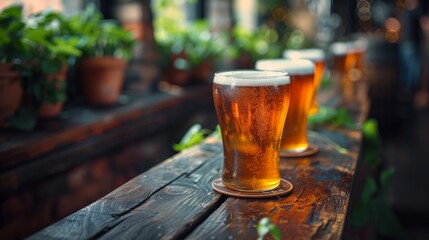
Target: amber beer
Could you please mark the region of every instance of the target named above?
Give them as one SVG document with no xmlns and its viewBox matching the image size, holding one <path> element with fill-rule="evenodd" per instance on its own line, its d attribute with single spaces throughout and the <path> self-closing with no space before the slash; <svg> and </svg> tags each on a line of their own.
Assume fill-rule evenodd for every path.
<svg viewBox="0 0 429 240">
<path fill-rule="evenodd" d="M 289 108 L 282 137 L 281 146 L 282 151 L 297 153 L 305 151 L 309 146 L 307 135 L 307 117 L 311 102 L 314 90 L 314 65 L 311 61 L 307 60 L 266 59 L 264 60 L 258 60 L 256 63 L 256 68 L 260 70 L 280 70 L 289 73 L 291 80 L 291 92 Z"/>
<path fill-rule="evenodd" d="M 215 74 L 213 88 L 214 103 L 222 135 L 224 155 L 224 161 L 222 179 L 225 186 L 234 189 L 245 191 L 262 191 L 276 188 L 280 183 L 279 160 L 280 141 L 289 104 L 290 92 L 290 77 L 285 73 L 281 72 L 249 70 L 245 71 L 228 71 Z"/>
<path fill-rule="evenodd" d="M 331 67 L 331 77 L 336 87 L 336 91 L 341 94 L 343 93 L 343 80 L 346 75 L 346 58 L 349 46 L 346 42 L 336 42 L 331 44 L 330 49 L 332 66 Z"/>
<path fill-rule="evenodd" d="M 359 90 L 357 86 L 363 78 L 364 72 L 364 55 L 366 47 L 365 41 L 361 40 L 357 40 L 352 42 L 337 42 L 332 44 L 330 48 L 332 53 L 332 77 L 335 81 L 338 86 L 343 98 L 343 101 L 347 102 L 351 102 L 355 100 L 359 93 L 355 92 Z"/>
<path fill-rule="evenodd" d="M 318 101 L 318 91 L 320 87 L 323 76 L 326 63 L 325 57 L 325 53 L 322 49 L 314 48 L 310 49 L 292 50 L 285 50 L 283 53 L 283 57 L 287 59 L 306 59 L 311 61 L 315 64 L 314 79 L 314 92 L 312 96 L 311 105 L 310 104 L 309 114 L 317 114 L 319 106 Z"/>
</svg>

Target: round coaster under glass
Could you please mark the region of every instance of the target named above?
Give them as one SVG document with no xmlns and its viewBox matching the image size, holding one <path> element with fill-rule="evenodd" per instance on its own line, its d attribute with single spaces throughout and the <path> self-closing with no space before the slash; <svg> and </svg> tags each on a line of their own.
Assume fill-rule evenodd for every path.
<svg viewBox="0 0 429 240">
<path fill-rule="evenodd" d="M 305 150 L 301 152 L 292 152 L 281 150 L 280 153 L 280 157 L 302 157 L 314 155 L 314 154 L 318 153 L 319 149 L 318 146 L 314 145 L 315 144 L 310 144 L 308 148 Z"/>
<path fill-rule="evenodd" d="M 284 179 L 281 179 L 279 186 L 277 188 L 270 190 L 257 192 L 243 191 L 233 189 L 225 187 L 222 182 L 222 178 L 218 178 L 212 182 L 212 188 L 219 193 L 224 194 L 230 196 L 244 198 L 269 198 L 277 196 L 281 196 L 287 194 L 291 192 L 293 188 L 293 185 L 288 181 Z"/>
</svg>

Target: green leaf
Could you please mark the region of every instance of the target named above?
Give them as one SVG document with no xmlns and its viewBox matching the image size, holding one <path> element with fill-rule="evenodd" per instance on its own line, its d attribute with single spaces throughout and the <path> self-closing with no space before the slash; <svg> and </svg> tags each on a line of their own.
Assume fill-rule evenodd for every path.
<svg viewBox="0 0 429 240">
<path fill-rule="evenodd" d="M 352 210 L 350 220 L 350 224 L 353 226 L 357 227 L 361 227 L 371 222 L 372 216 L 370 207 L 375 196 L 377 191 L 377 186 L 375 181 L 372 177 L 368 176 L 366 179 L 366 181 L 362 191 L 361 196 L 359 200 Z"/>
<path fill-rule="evenodd" d="M 62 65 L 61 61 L 49 60 L 44 60 L 40 63 L 42 71 L 46 74 L 51 74 L 59 72 L 61 69 Z"/>
<path fill-rule="evenodd" d="M 257 240 L 265 238 L 263 237 L 270 232 L 270 219 L 267 217 L 263 217 L 265 218 L 262 218 L 257 226 L 258 238 L 259 239 Z"/>
<path fill-rule="evenodd" d="M 354 128 L 356 124 L 353 120 L 353 119 L 345 108 L 343 107 L 336 109 L 327 106 L 321 105 L 320 105 L 318 113 L 309 116 L 308 119 L 308 123 L 313 127 L 320 125 L 328 124 L 332 124 L 338 127 Z"/>
<path fill-rule="evenodd" d="M 353 124 L 353 120 L 351 116 L 349 115 L 348 111 L 344 108 L 339 108 L 336 113 L 336 115 L 333 120 L 336 126 L 348 126 Z"/>
<path fill-rule="evenodd" d="M 376 119 L 370 118 L 371 119 L 367 119 L 363 125 L 362 129 L 365 138 L 370 139 L 377 140 L 378 142 L 379 136 L 378 127 L 378 123 Z"/>
<path fill-rule="evenodd" d="M 20 5 L 11 5 L 11 6 L 6 8 L 1 11 L 0 16 L 0 20 L 3 20 L 3 18 L 14 18 L 18 19 L 22 18 L 22 6 Z"/>
<path fill-rule="evenodd" d="M 380 136 L 378 130 L 378 125 L 377 120 L 373 119 L 368 119 L 363 125 L 362 132 L 363 130 L 363 141 L 365 152 L 364 150 L 363 156 L 364 162 L 370 166 L 370 167 L 374 168 L 377 166 L 381 163 L 381 143 Z"/>
<path fill-rule="evenodd" d="M 329 88 L 334 85 L 333 80 L 329 78 L 329 73 L 326 74 L 325 73 L 321 81 L 321 89 L 325 89 Z"/>
<path fill-rule="evenodd" d="M 54 96 L 53 102 L 52 103 L 64 102 L 67 98 L 67 96 L 64 91 L 55 91 Z"/>
<path fill-rule="evenodd" d="M 382 235 L 387 236 L 392 236 L 399 237 L 403 235 L 403 230 L 402 226 L 385 199 L 384 195 L 379 196 L 372 201 L 371 208 L 374 218 L 374 222 L 377 232 Z"/>
<path fill-rule="evenodd" d="M 48 37 L 50 33 L 49 34 L 48 30 L 40 28 L 35 29 L 31 28 L 29 28 L 25 31 L 27 31 L 27 35 L 26 35 L 29 40 L 40 46 L 45 46 L 49 44 L 47 37 Z"/>
<path fill-rule="evenodd" d="M 189 142 L 193 135 L 194 135 L 200 131 L 202 127 L 201 126 L 200 124 L 196 124 L 190 127 L 190 128 L 182 138 L 180 142 L 180 144 L 187 144 L 185 143 Z"/>
<path fill-rule="evenodd" d="M 182 151 L 190 147 L 198 144 L 202 142 L 207 134 L 211 132 L 210 131 L 206 129 L 202 129 L 200 124 L 196 124 L 192 126 L 191 127 L 182 138 L 179 144 L 174 144 L 172 148 L 176 151 Z"/>
<path fill-rule="evenodd" d="M 275 238 L 273 239 L 280 240 L 281 238 L 281 232 L 278 226 L 277 226 L 273 224 L 270 227 L 270 231 L 271 235 Z"/>
<path fill-rule="evenodd" d="M 373 177 L 368 176 L 365 183 L 364 187 L 362 191 L 361 200 L 364 204 L 368 204 L 374 196 L 377 191 L 377 186 L 376 182 Z"/>
<path fill-rule="evenodd" d="M 360 201 L 352 208 L 349 224 L 354 227 L 360 227 L 364 226 L 370 222 L 371 220 L 371 210 L 370 205 L 371 204 Z"/>
<path fill-rule="evenodd" d="M 381 172 L 380 177 L 380 194 L 385 194 L 387 191 L 393 177 L 395 172 L 395 169 L 393 168 L 388 168 L 390 169 L 385 169 Z"/>
<path fill-rule="evenodd" d="M 274 224 L 272 224 L 270 218 L 266 217 L 263 217 L 259 222 L 257 226 L 258 238 L 258 240 L 262 240 L 269 232 L 273 237 L 274 239 L 279 240 L 281 239 L 281 232 L 279 228 Z"/>
<path fill-rule="evenodd" d="M 216 127 L 216 131 L 215 129 L 216 133 L 216 136 L 220 139 L 222 139 L 222 135 L 220 126 L 219 123 Z"/>
</svg>

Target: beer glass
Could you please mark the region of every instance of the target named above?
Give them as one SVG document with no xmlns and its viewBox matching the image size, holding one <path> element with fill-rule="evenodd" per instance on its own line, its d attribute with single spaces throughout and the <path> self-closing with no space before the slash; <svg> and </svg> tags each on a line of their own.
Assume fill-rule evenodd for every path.
<svg viewBox="0 0 429 240">
<path fill-rule="evenodd" d="M 318 102 L 318 92 L 320 87 L 324 72 L 325 64 L 326 66 L 325 54 L 322 49 L 312 48 L 313 49 L 290 50 L 285 50 L 283 53 L 283 57 L 287 59 L 306 59 L 311 61 L 315 64 L 314 79 L 314 92 L 312 96 L 311 105 L 310 104 L 309 114 L 314 114 L 318 112 L 319 105 Z"/>
<path fill-rule="evenodd" d="M 222 136 L 224 156 L 222 179 L 223 184 L 229 188 L 241 191 L 262 191 L 276 188 L 280 184 L 279 154 L 281 137 L 289 105 L 290 93 L 290 78 L 286 73 L 273 71 L 239 70 L 216 73 L 214 77 L 213 90 L 214 104 Z"/>
<path fill-rule="evenodd" d="M 276 59 L 261 59 L 256 62 L 256 69 L 261 70 L 272 70 L 285 71 L 290 75 L 291 81 L 291 88 L 289 109 L 285 123 L 281 144 L 281 151 L 284 151 L 292 153 L 300 153 L 308 149 L 309 145 L 307 137 L 307 118 L 314 90 L 314 74 L 315 68 L 314 63 L 308 60 L 298 59 L 299 60 Z"/>
<path fill-rule="evenodd" d="M 348 43 L 348 49 L 346 57 L 345 62 L 346 73 L 343 79 L 343 98 L 344 102 L 348 103 L 352 103 L 357 101 L 361 98 L 367 94 L 362 91 L 364 74 L 364 61 L 366 48 L 366 40 L 359 40 L 352 41 Z"/>
<path fill-rule="evenodd" d="M 342 94 L 343 90 L 343 80 L 345 77 L 347 73 L 346 62 L 346 58 L 348 51 L 349 47 L 348 43 L 344 42 L 336 42 L 331 44 L 330 49 L 332 61 L 331 74 L 331 76 L 335 84 L 337 92 Z"/>
<path fill-rule="evenodd" d="M 360 92 L 361 84 L 363 79 L 364 71 L 364 55 L 366 48 L 366 42 L 363 40 L 355 40 L 357 41 L 345 42 L 336 42 L 331 45 L 332 59 L 332 76 L 335 81 L 339 87 L 339 91 L 341 91 L 342 96 L 344 103 L 350 103 L 355 101 L 359 99 L 362 93 Z"/>
</svg>

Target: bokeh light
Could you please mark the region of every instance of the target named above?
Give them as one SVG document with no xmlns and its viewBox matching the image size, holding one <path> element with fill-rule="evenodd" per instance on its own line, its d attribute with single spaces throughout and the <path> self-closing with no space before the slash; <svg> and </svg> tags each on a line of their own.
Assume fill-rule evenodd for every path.
<svg viewBox="0 0 429 240">
<path fill-rule="evenodd" d="M 391 17 L 393 18 L 388 18 L 385 22 L 385 26 L 387 30 L 394 31 L 398 32 L 400 30 L 401 26 L 401 25 L 398 19 Z"/>
<path fill-rule="evenodd" d="M 385 37 L 386 41 L 391 42 L 389 43 L 394 43 L 398 41 L 399 35 L 397 31 L 389 30 L 387 30 L 385 34 Z"/>
<path fill-rule="evenodd" d="M 287 14 L 286 9 L 285 9 L 282 7 L 276 7 L 272 12 L 272 16 L 274 20 L 280 22 L 286 20 L 286 16 Z"/>
</svg>

